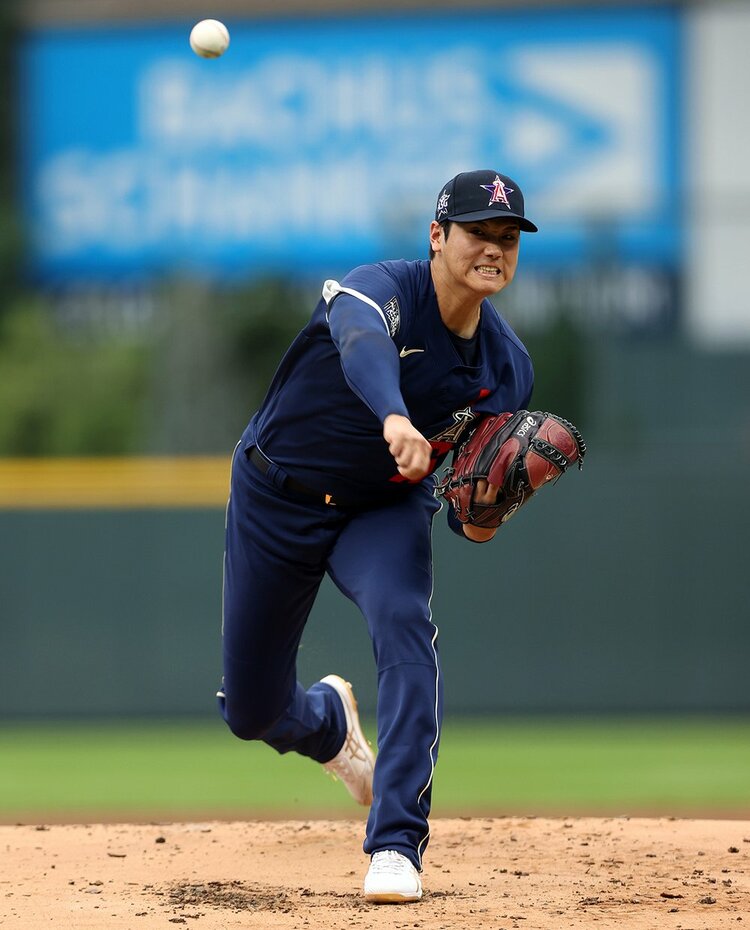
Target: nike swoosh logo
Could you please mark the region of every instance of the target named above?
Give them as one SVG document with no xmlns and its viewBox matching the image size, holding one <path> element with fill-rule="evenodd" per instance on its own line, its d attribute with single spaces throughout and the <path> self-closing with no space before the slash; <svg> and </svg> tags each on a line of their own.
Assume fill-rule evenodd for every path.
<svg viewBox="0 0 750 930">
<path fill-rule="evenodd" d="M 405 349 L 407 348 L 403 346 L 399 354 L 401 358 L 403 358 L 411 354 L 416 353 L 421 353 L 425 352 L 425 349 L 417 348 L 409 349 Z"/>
</svg>

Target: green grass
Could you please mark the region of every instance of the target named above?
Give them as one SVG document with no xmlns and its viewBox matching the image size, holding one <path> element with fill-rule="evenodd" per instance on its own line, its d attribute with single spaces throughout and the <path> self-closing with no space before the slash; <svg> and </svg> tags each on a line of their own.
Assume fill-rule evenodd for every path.
<svg viewBox="0 0 750 930">
<path fill-rule="evenodd" d="M 624 814 L 729 815 L 750 818 L 750 719 L 682 719 L 668 720 L 447 720 L 432 800 L 435 814 Z M 340 785 L 333 784 L 313 762 L 292 754 L 282 757 L 262 744 L 245 744 L 233 738 L 219 721 L 87 724 L 11 724 L 0 728 L 0 820 L 10 824 L 17 820 L 122 818 L 155 819 L 241 816 L 256 817 L 362 816 Z"/>
<path fill-rule="evenodd" d="M 728 813 L 750 815 L 750 721 L 744 719 L 521 721 L 497 724 L 446 726 L 445 751 L 441 757 L 435 797 L 452 806 L 463 797 L 464 803 L 480 808 L 524 810 L 528 813 L 551 811 L 601 812 Z"/>
</svg>

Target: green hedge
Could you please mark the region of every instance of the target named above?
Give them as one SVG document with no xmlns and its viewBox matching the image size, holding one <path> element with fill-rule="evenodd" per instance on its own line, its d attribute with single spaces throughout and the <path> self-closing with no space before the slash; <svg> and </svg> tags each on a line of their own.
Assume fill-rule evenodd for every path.
<svg viewBox="0 0 750 930">
<path fill-rule="evenodd" d="M 319 295 L 277 280 L 267 280 L 242 288 L 220 290 L 196 281 L 171 282 L 149 297 L 150 313 L 136 325 L 124 325 L 128 296 L 105 291 L 98 297 L 89 293 L 80 302 L 96 309 L 89 319 L 71 320 L 65 309 L 77 298 L 27 293 L 10 300 L 0 318 L 0 456 L 171 454 L 219 454 L 232 448 L 253 410 L 257 408 L 287 346 L 307 320 Z M 525 337 L 536 366 L 536 385 L 532 405 L 559 411 L 580 424 L 586 419 L 582 401 L 587 393 L 586 343 L 574 326 L 562 316 L 548 329 Z"/>
</svg>

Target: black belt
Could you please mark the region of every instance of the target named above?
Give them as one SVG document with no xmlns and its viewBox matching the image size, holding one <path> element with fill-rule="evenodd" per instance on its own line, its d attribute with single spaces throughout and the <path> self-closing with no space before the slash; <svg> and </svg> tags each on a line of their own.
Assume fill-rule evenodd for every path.
<svg viewBox="0 0 750 930">
<path fill-rule="evenodd" d="M 289 476 L 286 476 L 283 484 L 283 489 L 291 491 L 330 506 L 337 506 L 337 503 L 343 503 L 335 501 L 332 495 L 314 490 L 299 482 Z M 256 447 L 253 446 L 249 454 L 249 459 L 262 474 L 266 475 L 270 469 L 271 463 L 260 453 Z"/>
</svg>

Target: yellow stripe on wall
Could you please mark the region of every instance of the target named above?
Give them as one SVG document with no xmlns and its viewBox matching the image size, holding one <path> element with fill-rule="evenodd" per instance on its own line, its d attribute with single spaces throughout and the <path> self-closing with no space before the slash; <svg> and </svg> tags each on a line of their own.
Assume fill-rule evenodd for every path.
<svg viewBox="0 0 750 930">
<path fill-rule="evenodd" d="M 225 507 L 229 491 L 230 456 L 184 457 L 0 459 L 0 509 L 25 509 Z"/>
</svg>

